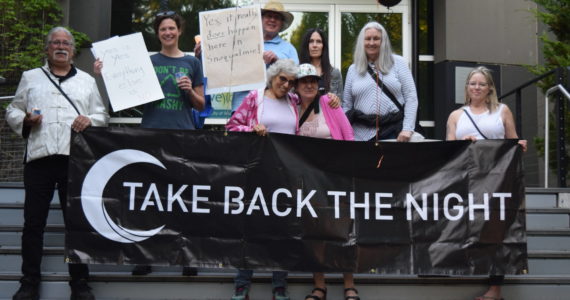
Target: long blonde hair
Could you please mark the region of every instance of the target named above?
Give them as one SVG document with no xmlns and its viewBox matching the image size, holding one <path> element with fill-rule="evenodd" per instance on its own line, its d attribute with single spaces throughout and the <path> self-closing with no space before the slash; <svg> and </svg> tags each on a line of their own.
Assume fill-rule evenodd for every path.
<svg viewBox="0 0 570 300">
<path fill-rule="evenodd" d="M 471 101 L 468 94 L 468 90 L 469 82 L 473 75 L 478 73 L 484 76 L 489 88 L 489 93 L 485 102 L 490 113 L 495 110 L 499 107 L 499 103 L 495 85 L 491 72 L 491 70 L 483 66 L 479 66 L 472 70 L 467 77 L 465 84 L 465 105 L 470 105 Z"/>
</svg>

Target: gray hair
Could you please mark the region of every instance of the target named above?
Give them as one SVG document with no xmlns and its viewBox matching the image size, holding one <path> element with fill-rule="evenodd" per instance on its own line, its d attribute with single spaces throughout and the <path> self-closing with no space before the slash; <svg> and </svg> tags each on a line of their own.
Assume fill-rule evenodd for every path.
<svg viewBox="0 0 570 300">
<path fill-rule="evenodd" d="M 298 67 L 295 62 L 291 59 L 280 59 L 275 62 L 266 70 L 267 78 L 266 84 L 267 88 L 271 88 L 271 82 L 278 74 L 282 72 L 295 77 L 298 71 Z"/>
<path fill-rule="evenodd" d="M 366 24 L 361 30 L 357 38 L 353 58 L 353 63 L 355 66 L 358 73 L 363 74 L 367 72 L 368 60 L 364 47 L 364 39 L 366 30 L 371 29 L 377 29 L 381 34 L 381 41 L 379 57 L 373 62 L 377 69 L 381 71 L 383 74 L 387 74 L 391 69 L 394 63 L 392 55 L 393 53 L 389 37 L 385 28 L 377 22 L 372 21 Z"/>
<path fill-rule="evenodd" d="M 71 45 L 71 50 L 74 54 L 75 50 L 75 40 L 71 32 L 67 29 L 64 27 L 58 26 L 53 28 L 48 32 L 48 33 L 46 37 L 45 44 L 45 48 L 47 51 L 48 47 L 53 35 L 58 32 L 63 32 L 69 36 L 70 37 Z"/>
</svg>

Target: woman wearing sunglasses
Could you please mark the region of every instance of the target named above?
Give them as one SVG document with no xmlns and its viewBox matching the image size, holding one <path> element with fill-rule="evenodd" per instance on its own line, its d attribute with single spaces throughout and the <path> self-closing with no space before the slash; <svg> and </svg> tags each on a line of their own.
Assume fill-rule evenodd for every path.
<svg viewBox="0 0 570 300">
<path fill-rule="evenodd" d="M 237 131 L 256 132 L 259 136 L 264 136 L 269 132 L 273 132 L 289 134 L 296 134 L 298 130 L 297 100 L 289 96 L 288 93 L 293 86 L 295 82 L 297 70 L 297 66 L 293 60 L 287 59 L 278 60 L 267 69 L 267 76 L 266 87 L 262 92 L 255 90 L 250 92 L 227 123 L 226 128 L 231 131 Z"/>
</svg>

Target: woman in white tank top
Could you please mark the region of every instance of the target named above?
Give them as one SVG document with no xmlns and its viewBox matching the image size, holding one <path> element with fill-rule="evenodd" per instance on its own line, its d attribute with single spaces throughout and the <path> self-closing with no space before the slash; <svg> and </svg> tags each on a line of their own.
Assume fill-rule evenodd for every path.
<svg viewBox="0 0 570 300">
<path fill-rule="evenodd" d="M 447 140 L 466 140 L 493 139 L 518 139 L 515 127 L 513 116 L 508 106 L 499 103 L 494 83 L 489 69 L 482 67 L 478 67 L 471 71 L 467 78 L 465 86 L 465 106 L 454 111 L 450 114 L 447 124 Z M 474 299 L 476 300 L 502 300 L 501 288 L 504 278 L 502 275 L 492 275 L 489 279 L 489 289 L 481 296 Z M 518 140 L 525 152 L 527 147 L 527 140 Z"/>
<path fill-rule="evenodd" d="M 478 67 L 471 71 L 467 78 L 465 88 L 465 106 L 453 111 L 448 118 L 446 140 L 467 140 L 488 139 L 518 139 L 513 116 L 508 106 L 499 103 L 494 83 L 489 69 L 482 67 Z M 520 140 L 519 143 L 523 147 L 523 151 L 526 151 L 526 140 Z"/>
</svg>

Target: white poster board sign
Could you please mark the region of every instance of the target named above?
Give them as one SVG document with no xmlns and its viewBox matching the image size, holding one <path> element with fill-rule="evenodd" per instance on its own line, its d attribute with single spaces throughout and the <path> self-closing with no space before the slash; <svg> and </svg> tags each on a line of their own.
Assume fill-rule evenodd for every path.
<svg viewBox="0 0 570 300">
<path fill-rule="evenodd" d="M 141 32 L 119 37 L 115 37 L 99 42 L 93 43 L 93 54 L 103 62 L 102 76 L 107 90 L 112 108 L 115 112 L 164 98 L 164 95 L 153 67 L 141 33 Z"/>
<path fill-rule="evenodd" d="M 206 94 L 211 94 L 252 90 L 265 87 L 265 65 L 263 59 L 263 37 L 261 21 L 261 14 L 259 5 L 251 5 L 253 6 L 237 7 L 203 12 L 199 12 L 200 30 L 202 41 L 202 60 L 204 76 L 208 78 L 208 83 Z"/>
</svg>

